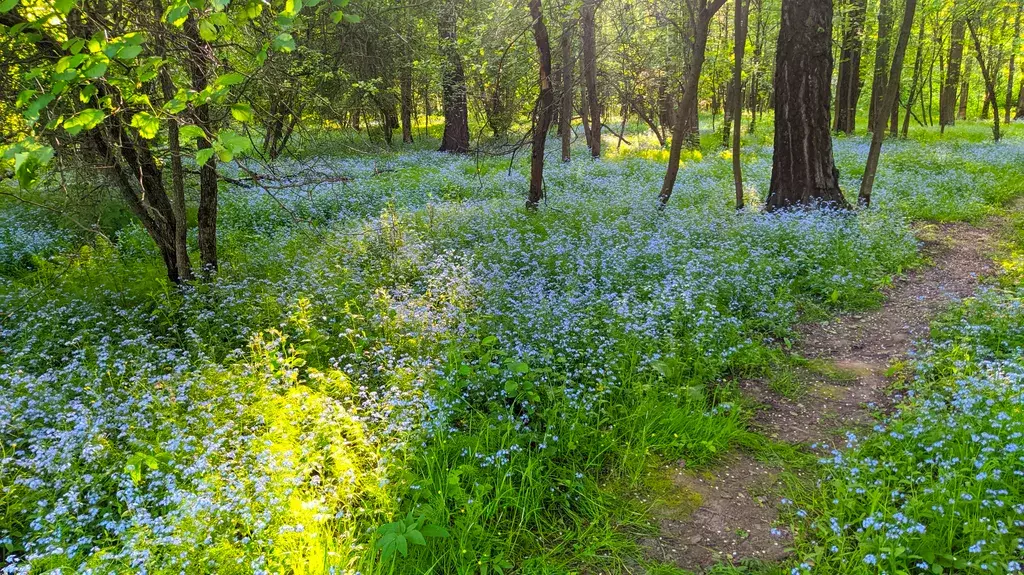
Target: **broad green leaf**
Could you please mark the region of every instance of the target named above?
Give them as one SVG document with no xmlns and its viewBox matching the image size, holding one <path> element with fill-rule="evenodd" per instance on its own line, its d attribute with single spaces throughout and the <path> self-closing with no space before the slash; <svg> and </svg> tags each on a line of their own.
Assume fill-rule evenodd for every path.
<svg viewBox="0 0 1024 575">
<path fill-rule="evenodd" d="M 345 21 L 353 24 L 361 22 L 361 16 L 354 14 L 346 13 L 344 16 Z"/>
<path fill-rule="evenodd" d="M 91 84 L 87 84 L 81 88 L 79 95 L 79 99 L 84 103 L 89 101 L 98 91 L 95 85 Z"/>
<path fill-rule="evenodd" d="M 101 110 L 93 108 L 88 108 L 65 120 L 63 124 L 65 129 L 72 135 L 76 135 L 83 130 L 88 130 L 93 128 L 105 119 L 105 113 Z"/>
<path fill-rule="evenodd" d="M 243 153 L 249 150 L 251 143 L 249 139 L 230 130 L 224 130 L 218 134 L 217 141 L 221 146 L 235 155 Z"/>
<path fill-rule="evenodd" d="M 263 7 L 261 3 L 257 1 L 253 0 L 248 3 L 245 8 L 245 15 L 250 19 L 255 19 L 259 17 L 262 13 Z"/>
<path fill-rule="evenodd" d="M 238 84 L 245 80 L 245 76 L 237 72 L 231 72 L 220 76 L 216 79 L 215 84 L 221 86 L 230 86 Z"/>
<path fill-rule="evenodd" d="M 159 131 L 160 126 L 160 122 L 159 118 L 147 112 L 138 112 L 133 117 L 131 121 L 131 126 L 136 128 L 144 139 L 150 139 L 155 138 Z"/>
<path fill-rule="evenodd" d="M 5 0 L 0 3 L 0 13 L 5 13 L 11 11 L 18 4 L 19 0 Z"/>
<path fill-rule="evenodd" d="M 88 78 L 98 78 L 102 76 L 106 73 L 108 66 L 107 62 L 100 61 L 96 61 L 83 71 L 83 75 Z"/>
<path fill-rule="evenodd" d="M 62 57 L 54 66 L 54 70 L 59 73 L 63 72 L 67 70 L 76 68 L 83 62 L 86 57 L 85 54 L 80 53 L 78 54 Z"/>
<path fill-rule="evenodd" d="M 299 13 L 302 9 L 303 4 L 302 0 L 286 0 L 284 9 L 283 13 L 288 16 L 293 16 Z"/>
<path fill-rule="evenodd" d="M 56 10 L 65 15 L 69 13 L 75 5 L 76 0 L 54 0 L 54 6 Z"/>
<path fill-rule="evenodd" d="M 199 126 L 185 124 L 179 127 L 179 139 L 184 142 L 188 142 L 200 138 L 206 139 L 205 133 Z"/>
<path fill-rule="evenodd" d="M 31 122 L 38 120 L 41 111 L 53 101 L 54 96 L 50 94 L 42 94 L 29 105 L 24 114 L 25 118 Z"/>
<path fill-rule="evenodd" d="M 283 32 L 275 37 L 272 43 L 272 47 L 275 51 L 290 52 L 295 49 L 295 41 L 291 34 L 286 32 Z"/>
<path fill-rule="evenodd" d="M 130 60 L 136 57 L 140 54 L 142 50 L 142 46 L 138 45 L 130 45 L 122 48 L 117 52 L 116 57 L 123 60 Z"/>
<path fill-rule="evenodd" d="M 445 538 L 449 537 L 449 532 L 444 528 L 440 526 L 431 524 L 425 526 L 420 530 L 423 535 L 427 537 L 435 538 Z"/>
<path fill-rule="evenodd" d="M 408 543 L 405 535 L 400 535 L 395 538 L 395 547 L 405 558 L 408 554 Z"/>
<path fill-rule="evenodd" d="M 207 163 L 211 159 L 215 152 L 214 148 L 206 148 L 199 150 L 196 154 L 196 163 L 201 166 Z"/>
<path fill-rule="evenodd" d="M 190 10 L 190 6 L 186 0 L 176 0 L 167 10 L 164 18 L 166 22 L 179 27 L 184 23 Z"/>
<path fill-rule="evenodd" d="M 234 118 L 240 122 L 250 122 L 253 116 L 253 112 L 249 104 L 243 103 L 239 103 L 231 105 L 231 113 Z"/>
<path fill-rule="evenodd" d="M 345 15 L 342 10 L 338 10 L 331 13 L 331 19 L 334 24 L 338 24 L 344 19 Z"/>
<path fill-rule="evenodd" d="M 419 545 L 423 546 L 427 544 L 423 534 L 419 530 L 411 529 L 405 533 L 407 540 L 415 545 Z"/>
<path fill-rule="evenodd" d="M 199 33 L 201 38 L 206 41 L 211 42 L 217 39 L 218 33 L 216 26 L 208 19 L 204 19 L 199 22 Z"/>
</svg>

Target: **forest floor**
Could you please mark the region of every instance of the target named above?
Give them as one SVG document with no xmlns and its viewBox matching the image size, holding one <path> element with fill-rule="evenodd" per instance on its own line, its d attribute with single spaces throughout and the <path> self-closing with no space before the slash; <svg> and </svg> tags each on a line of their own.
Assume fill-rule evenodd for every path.
<svg viewBox="0 0 1024 575">
<path fill-rule="evenodd" d="M 837 315 L 824 321 L 806 322 L 797 327 L 799 337 L 790 351 L 795 367 L 765 378 L 745 379 L 739 383 L 743 394 L 757 407 L 752 426 L 770 439 L 819 453 L 842 448 L 851 432 L 859 436 L 874 425 L 877 414 L 889 411 L 893 404 L 891 391 L 903 371 L 898 369 L 919 340 L 927 337 L 931 321 L 954 303 L 974 294 L 981 283 L 997 269 L 993 258 L 1007 218 L 992 215 L 976 226 L 965 223 L 919 223 L 915 229 L 927 264 L 896 279 L 878 309 Z M 681 461 L 671 473 L 672 486 L 679 493 L 656 506 L 660 534 L 644 541 L 649 558 L 688 569 L 706 569 L 714 565 L 780 561 L 790 555 L 791 535 L 779 519 L 779 502 L 784 489 L 785 463 L 761 461 L 750 453 L 734 453 L 714 468 L 691 471 Z M 1022 210 L 1024 202 L 1016 202 L 1010 210 Z"/>
</svg>

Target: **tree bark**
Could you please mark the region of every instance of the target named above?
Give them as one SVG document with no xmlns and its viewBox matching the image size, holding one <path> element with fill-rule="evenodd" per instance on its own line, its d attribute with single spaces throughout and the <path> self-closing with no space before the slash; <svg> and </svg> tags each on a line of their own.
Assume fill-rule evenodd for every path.
<svg viewBox="0 0 1024 575">
<path fill-rule="evenodd" d="M 412 124 L 412 110 L 413 106 L 412 83 L 412 76 L 411 63 L 407 61 L 403 63 L 400 75 L 400 108 L 402 135 L 402 139 L 403 143 L 413 143 Z"/>
<path fill-rule="evenodd" d="M 217 246 L 218 179 L 215 153 L 200 168 L 200 195 L 198 213 L 198 241 L 202 271 L 207 275 L 216 271 L 218 267 Z M 198 93 L 206 89 L 209 83 L 212 69 L 217 61 L 211 45 L 200 37 L 197 22 L 190 11 L 183 27 L 186 36 L 187 50 L 187 64 L 193 89 Z M 205 132 L 206 138 L 197 138 L 197 149 L 202 150 L 211 148 L 215 133 L 211 124 L 209 104 L 203 103 L 194 107 L 193 113 L 195 124 Z"/>
<path fill-rule="evenodd" d="M 970 85 L 971 72 L 970 59 L 968 61 L 962 76 L 962 84 L 960 90 L 958 111 L 957 112 L 957 119 L 966 120 Z"/>
<path fill-rule="evenodd" d="M 457 44 L 457 23 L 458 19 L 457 0 L 445 0 L 441 6 L 438 23 L 441 52 L 444 58 L 442 70 L 442 95 L 445 122 L 440 152 L 467 153 L 470 148 L 467 97 L 464 68 Z"/>
<path fill-rule="evenodd" d="M 900 85 L 900 75 L 916 9 L 916 0 L 907 0 L 896 46 L 893 56 L 887 82 L 882 101 L 878 110 L 878 121 L 877 128 L 873 133 L 865 170 L 858 196 L 858 204 L 866 207 L 870 205 L 873 183 L 876 173 L 882 145 L 884 138 L 884 120 L 894 107 L 899 93 Z"/>
<path fill-rule="evenodd" d="M 544 196 L 543 177 L 545 143 L 551 120 L 551 114 L 554 108 L 554 96 L 551 78 L 551 53 L 548 33 L 543 18 L 541 0 L 529 0 L 529 7 L 533 23 L 533 30 L 539 58 L 539 80 L 540 92 L 535 112 L 531 156 L 531 170 L 529 194 L 526 206 L 528 210 L 535 210 Z"/>
<path fill-rule="evenodd" d="M 1021 12 L 1024 11 L 1024 2 L 1019 4 L 1014 20 L 1014 28 L 1013 37 L 1008 66 L 1008 75 L 1005 100 L 1004 123 L 1009 124 L 1010 120 L 1011 108 L 1014 102 L 1013 98 L 1013 94 L 1016 54 L 1019 48 L 1019 41 L 1021 21 Z"/>
<path fill-rule="evenodd" d="M 993 134 L 995 142 L 999 142 L 1001 138 L 998 108 L 996 104 L 997 100 L 994 78 L 984 58 L 984 55 L 975 24 L 971 19 L 967 23 L 975 50 L 975 55 L 982 73 L 983 78 L 989 99 L 993 104 L 994 111 L 993 118 Z"/>
<path fill-rule="evenodd" d="M 596 11 L 599 0 L 583 0 L 581 11 L 583 65 L 586 87 L 586 93 L 590 123 L 590 137 L 589 142 L 592 158 L 599 158 L 601 154 L 601 112 L 597 90 L 596 22 Z"/>
<path fill-rule="evenodd" d="M 715 0 L 710 6 L 702 1 L 694 16 L 695 26 L 693 47 L 691 53 L 691 60 L 685 76 L 682 98 L 676 112 L 668 163 L 662 187 L 659 194 L 659 209 L 663 209 L 671 197 L 678 172 L 683 141 L 687 139 L 691 128 L 692 120 L 690 116 L 691 109 L 695 107 L 700 74 L 705 59 L 709 22 L 726 0 Z"/>
<path fill-rule="evenodd" d="M 829 117 L 830 85 L 833 63 L 831 46 L 833 9 L 831 0 L 783 0 L 774 79 L 775 124 L 773 166 L 766 206 L 769 211 L 798 206 L 815 207 L 822 205 L 849 207 L 839 187 L 838 171 L 834 163 Z"/>
<path fill-rule="evenodd" d="M 906 103 L 902 128 L 902 138 L 906 139 L 908 135 L 910 119 L 912 112 L 912 106 L 919 91 L 923 93 L 923 89 L 920 84 L 923 70 L 923 52 L 925 28 L 925 19 L 923 16 L 920 20 L 918 33 L 914 67 L 910 91 Z"/>
<path fill-rule="evenodd" d="M 844 13 L 844 27 L 838 74 L 835 127 L 835 131 L 850 134 L 854 133 L 856 126 L 857 103 L 860 95 L 860 64 L 863 41 L 863 33 L 866 5 L 866 0 L 853 0 L 848 11 Z"/>
<path fill-rule="evenodd" d="M 868 130 L 873 132 L 877 129 L 884 132 L 888 115 L 883 116 L 878 113 L 878 108 L 884 96 L 884 92 L 888 83 L 886 73 L 889 62 L 889 53 L 891 45 L 891 35 L 893 15 L 892 0 L 880 0 L 878 17 L 878 39 L 876 45 L 875 59 L 869 111 Z"/>
<path fill-rule="evenodd" d="M 736 210 L 744 209 L 744 201 L 741 156 L 741 132 L 743 101 L 742 94 L 742 66 L 747 32 L 749 0 L 736 0 L 734 31 L 734 63 L 732 87 L 733 91 L 732 103 L 733 107 L 732 118 L 733 122 L 732 139 L 732 161 L 736 203 Z"/>
<path fill-rule="evenodd" d="M 954 125 L 956 118 L 956 103 L 960 80 L 965 26 L 963 18 L 956 18 L 953 23 L 951 29 L 951 40 L 945 80 L 940 96 L 939 120 L 941 132 L 948 125 Z"/>
<path fill-rule="evenodd" d="M 563 162 L 568 162 L 571 158 L 572 127 L 571 122 L 573 114 L 573 80 L 574 66 L 571 41 L 573 32 L 571 21 L 563 24 L 560 41 L 561 62 L 561 89 L 560 100 L 561 112 L 559 117 L 561 141 L 561 157 Z"/>
</svg>

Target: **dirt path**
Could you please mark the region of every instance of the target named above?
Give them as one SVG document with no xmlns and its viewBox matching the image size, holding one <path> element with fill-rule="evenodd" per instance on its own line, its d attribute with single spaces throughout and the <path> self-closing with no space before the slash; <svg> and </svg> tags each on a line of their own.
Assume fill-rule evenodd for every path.
<svg viewBox="0 0 1024 575">
<path fill-rule="evenodd" d="M 806 365 L 765 379 L 742 382 L 743 392 L 761 406 L 754 419 L 754 428 L 773 439 L 799 445 L 842 445 L 844 431 L 874 425 L 873 412 L 888 405 L 886 389 L 890 383 L 887 370 L 910 351 L 914 341 L 926 336 L 931 320 L 950 304 L 973 293 L 984 276 L 994 274 L 993 251 L 1001 220 L 993 218 L 980 227 L 961 224 L 920 225 L 917 236 L 924 242 L 923 254 L 932 263 L 909 273 L 889 289 L 879 310 L 841 315 L 824 322 L 805 324 L 798 329 L 800 337 L 792 353 L 807 360 Z M 690 507 L 674 514 L 670 505 L 658 512 L 660 535 L 644 542 L 649 558 L 697 571 L 720 562 L 735 563 L 751 559 L 774 561 L 786 557 L 789 534 L 781 527 L 776 528 L 779 469 L 759 462 L 748 454 L 736 454 L 714 469 L 699 474 L 682 468 L 671 471 L 672 481 Z"/>
</svg>

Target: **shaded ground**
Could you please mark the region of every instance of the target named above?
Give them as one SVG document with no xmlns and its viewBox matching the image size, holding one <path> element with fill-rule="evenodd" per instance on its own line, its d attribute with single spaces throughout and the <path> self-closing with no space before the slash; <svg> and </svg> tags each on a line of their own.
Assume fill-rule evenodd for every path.
<svg viewBox="0 0 1024 575">
<path fill-rule="evenodd" d="M 925 256 L 931 263 L 895 281 L 878 310 L 838 316 L 823 322 L 807 323 L 798 329 L 800 337 L 792 353 L 809 361 L 787 373 L 741 383 L 744 392 L 759 406 L 754 421 L 754 428 L 773 439 L 799 445 L 822 443 L 841 446 L 843 433 L 874 424 L 873 412 L 888 405 L 889 368 L 909 352 L 914 341 L 926 336 L 931 320 L 952 303 L 973 293 L 981 278 L 995 271 L 992 255 L 998 220 L 993 220 L 978 228 L 963 223 L 922 225 L 918 230 Z M 697 571 L 718 563 L 736 563 L 747 559 L 774 560 L 785 558 L 790 537 L 783 527 L 776 528 L 780 468 L 762 464 L 749 455 L 737 454 L 714 469 L 700 473 L 682 469 L 670 470 L 673 486 L 697 504 L 678 503 L 656 506 L 660 535 L 644 542 L 649 558 Z"/>
</svg>

